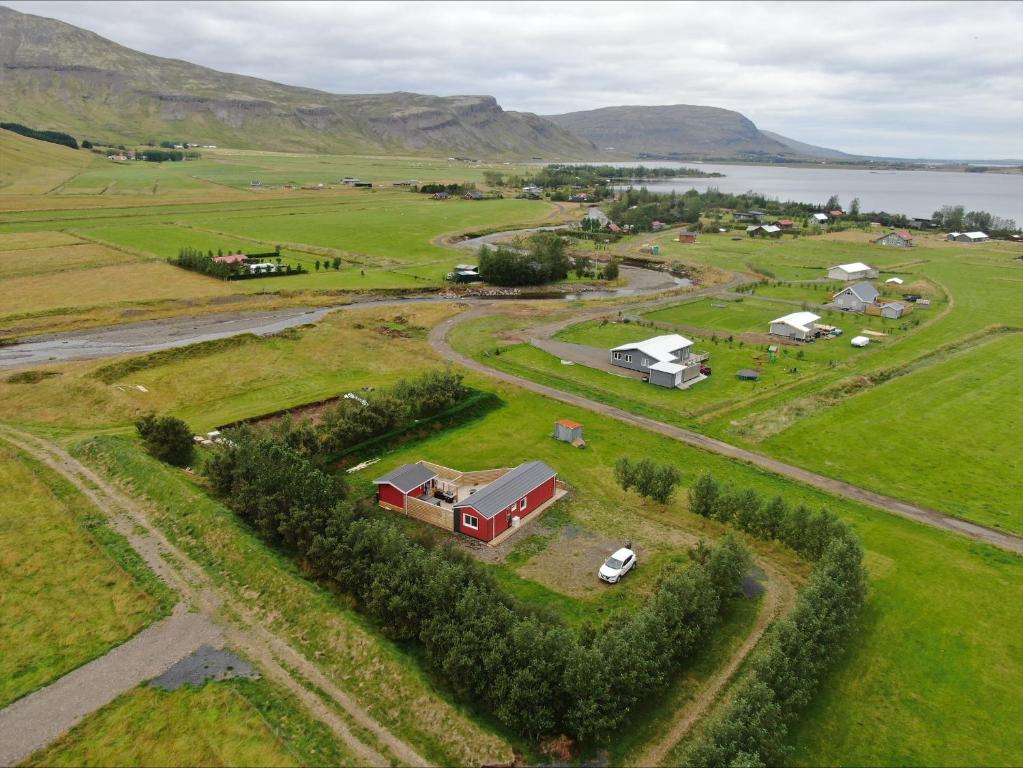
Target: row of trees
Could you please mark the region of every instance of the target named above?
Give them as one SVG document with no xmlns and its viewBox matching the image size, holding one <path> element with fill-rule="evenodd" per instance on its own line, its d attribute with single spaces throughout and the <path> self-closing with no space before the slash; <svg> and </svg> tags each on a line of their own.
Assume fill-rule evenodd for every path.
<svg viewBox="0 0 1023 768">
<path fill-rule="evenodd" d="M 813 514 L 803 506 L 793 508 L 778 497 L 766 502 L 753 490 L 723 490 L 710 475 L 702 477 L 689 491 L 692 510 L 707 517 L 729 521 L 760 538 L 780 540 L 816 563 L 814 569 L 791 614 L 779 620 L 751 661 L 751 670 L 726 710 L 717 715 L 685 752 L 683 764 L 701 766 L 762 766 L 783 764 L 787 756 L 786 738 L 798 715 L 810 701 L 824 676 L 843 651 L 867 595 L 867 576 L 862 564 L 862 549 L 847 525 L 825 510 Z"/>
<path fill-rule="evenodd" d="M 337 454 L 367 440 L 410 425 L 417 420 L 432 417 L 462 402 L 471 392 L 463 383 L 463 375 L 449 370 L 435 370 L 402 380 L 389 389 L 368 393 L 360 400 L 344 399 L 325 412 L 318 427 L 319 440 L 323 450 L 332 455 Z"/>
<path fill-rule="evenodd" d="M 614 477 L 624 491 L 634 490 L 642 496 L 664 504 L 670 500 L 682 478 L 678 469 L 670 464 L 660 464 L 648 458 L 635 461 L 624 455 L 614 465 Z"/>
<path fill-rule="evenodd" d="M 69 147 L 73 149 L 79 149 L 79 145 L 76 139 L 67 133 L 56 131 L 34 129 L 17 123 L 9 122 L 0 122 L 0 129 L 11 131 L 30 138 L 57 144 Z"/>
<path fill-rule="evenodd" d="M 282 276 L 306 273 L 305 269 L 302 265 L 281 264 L 279 245 L 274 253 L 254 254 L 253 258 L 274 258 L 277 264 L 272 268 L 264 266 L 254 268 L 245 263 L 223 263 L 215 260 L 212 250 L 206 252 L 192 247 L 180 248 L 178 256 L 168 260 L 172 265 L 224 280 L 236 280 L 267 276 Z M 218 251 L 219 256 L 223 256 L 222 251 Z"/>
<path fill-rule="evenodd" d="M 571 265 L 566 252 L 565 242 L 558 234 L 551 232 L 537 232 L 530 237 L 527 251 L 501 246 L 494 248 L 482 246 L 478 255 L 479 274 L 485 282 L 499 286 L 521 286 L 540 285 L 565 279 L 568 275 Z"/>
<path fill-rule="evenodd" d="M 1018 230 L 1015 220 L 997 216 L 985 211 L 966 211 L 964 206 L 955 206 L 945 205 L 931 215 L 936 227 L 953 231 L 981 231 L 991 234 L 1010 234 Z"/>
<path fill-rule="evenodd" d="M 205 472 L 215 491 L 227 505 L 269 541 L 300 557 L 312 578 L 330 580 L 389 636 L 398 641 L 418 643 L 431 664 L 460 696 L 486 708 L 507 726 L 530 737 L 564 732 L 580 739 L 604 738 L 620 727 L 637 705 L 663 689 L 718 622 L 723 603 L 736 594 L 749 564 L 748 553 L 730 537 L 687 569 L 672 568 L 663 573 L 653 596 L 638 610 L 599 629 L 574 633 L 555 615 L 523 606 L 503 592 L 490 575 L 463 553 L 413 540 L 393 520 L 347 502 L 344 482 L 321 472 L 303 452 L 253 430 L 240 430 L 208 461 Z"/>
<path fill-rule="evenodd" d="M 446 184 L 440 183 L 429 183 L 411 187 L 411 191 L 428 194 L 446 193 L 453 196 L 458 196 L 464 194 L 469 191 L 474 191 L 477 185 L 470 183 L 450 183 Z"/>
<path fill-rule="evenodd" d="M 178 162 L 186 160 L 195 160 L 201 158 L 201 153 L 192 151 L 155 149 L 147 149 L 135 155 L 143 161 L 160 163 L 165 162 Z"/>
</svg>

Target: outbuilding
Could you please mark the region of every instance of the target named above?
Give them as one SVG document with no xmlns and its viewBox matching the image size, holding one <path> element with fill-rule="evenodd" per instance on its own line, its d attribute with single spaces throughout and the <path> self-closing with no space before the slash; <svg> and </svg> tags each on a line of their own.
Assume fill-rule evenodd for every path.
<svg viewBox="0 0 1023 768">
<path fill-rule="evenodd" d="M 775 225 L 751 225 L 746 228 L 747 237 L 761 237 L 765 236 L 779 238 L 782 231 L 780 227 Z"/>
<path fill-rule="evenodd" d="M 799 311 L 773 320 L 770 324 L 770 334 L 802 341 L 807 341 L 815 338 L 816 334 L 815 324 L 820 320 L 820 316 L 808 311 Z"/>
<path fill-rule="evenodd" d="M 828 271 L 828 278 L 831 279 L 844 281 L 870 279 L 878 276 L 878 271 L 870 266 L 860 262 L 832 266 Z"/>
<path fill-rule="evenodd" d="M 562 419 L 555 422 L 554 431 L 554 437 L 561 441 L 573 444 L 583 441 L 583 426 L 579 423 L 575 421 L 567 419 Z"/>
<path fill-rule="evenodd" d="M 808 224 L 811 226 L 823 226 L 827 224 L 829 220 L 828 215 L 824 213 L 813 213 L 808 219 Z"/>
<path fill-rule="evenodd" d="M 697 233 L 693 231 L 681 231 L 678 236 L 677 241 L 681 243 L 685 243 L 692 244 L 696 242 L 697 238 Z"/>
<path fill-rule="evenodd" d="M 946 240 L 951 241 L 965 243 L 978 243 L 990 241 L 990 238 L 987 234 L 980 231 L 964 233 L 954 232 L 950 233 L 946 236 Z"/>
</svg>

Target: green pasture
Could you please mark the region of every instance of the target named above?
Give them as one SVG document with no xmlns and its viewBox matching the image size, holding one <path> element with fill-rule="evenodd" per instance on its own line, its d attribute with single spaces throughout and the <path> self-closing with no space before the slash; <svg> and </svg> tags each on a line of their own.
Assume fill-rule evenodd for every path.
<svg viewBox="0 0 1023 768">
<path fill-rule="evenodd" d="M 707 470 L 723 481 L 831 509 L 849 521 L 865 544 L 872 585 L 865 619 L 849 653 L 825 683 L 793 740 L 799 764 L 993 764 L 1017 762 L 1021 754 L 1019 742 L 1004 727 L 1005 718 L 1023 715 L 1016 689 L 1023 680 L 1023 667 L 1015 639 L 1023 629 L 1023 619 L 1015 608 L 1023 596 L 1023 562 L 999 551 L 801 486 L 795 483 L 582 410 L 514 389 L 500 388 L 506 406 L 480 419 L 389 454 L 387 467 L 422 458 L 466 469 L 513 465 L 535 457 L 548 461 L 577 492 L 567 508 L 572 522 L 610 537 L 627 538 L 660 549 L 675 547 L 693 533 L 713 538 L 721 529 L 688 513 L 683 492 L 668 506 L 649 504 L 616 489 L 610 468 L 619 455 L 652 456 L 680 467 L 686 485 Z M 588 447 L 581 451 L 547 437 L 557 418 L 571 418 L 583 423 Z M 376 475 L 376 466 L 364 471 L 367 479 Z M 978 697 L 986 702 L 984 707 L 973 706 Z M 863 727 L 875 736 L 862 739 Z"/>
<path fill-rule="evenodd" d="M 187 685 L 172 691 L 146 686 L 135 688 L 89 716 L 62 737 L 27 760 L 25 766 L 129 765 L 138 766 L 247 766 L 358 765 L 360 759 L 319 721 L 313 720 L 301 704 L 284 690 L 267 681 L 237 679 L 195 687 Z"/>
<path fill-rule="evenodd" d="M 67 483 L 8 444 L 0 440 L 0 569 L 6 577 L 0 604 L 0 708 L 110 650 L 168 612 L 175 598 L 150 572 L 121 536 L 109 528 L 101 513 Z"/>
<path fill-rule="evenodd" d="M 953 356 L 913 374 L 895 379 L 807 417 L 762 443 L 774 454 L 802 465 L 824 463 L 828 468 L 841 467 L 841 476 L 861 486 L 901 498 L 913 498 L 956 515 L 1021 534 L 1023 530 L 1023 451 L 1019 450 L 1023 419 L 1019 406 L 1020 375 L 1023 370 L 1023 333 L 1003 336 Z M 830 440 L 823 462 L 818 437 L 824 435 L 840 435 L 842 439 Z"/>
</svg>

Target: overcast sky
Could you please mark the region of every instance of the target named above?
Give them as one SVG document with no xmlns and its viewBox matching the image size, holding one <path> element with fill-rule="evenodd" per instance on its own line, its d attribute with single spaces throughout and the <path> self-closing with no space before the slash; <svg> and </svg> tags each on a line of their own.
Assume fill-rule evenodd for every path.
<svg viewBox="0 0 1023 768">
<path fill-rule="evenodd" d="M 18 10 L 61 19 L 143 52 L 178 58 L 218 69 L 339 93 L 406 91 L 436 94 L 491 94 L 507 109 L 554 113 L 625 104 L 701 104 L 739 110 L 761 127 L 803 141 L 857 153 L 912 157 L 979 158 L 1023 158 L 1023 2 L 881 3 L 578 3 L 134 2 L 7 2 Z"/>
</svg>

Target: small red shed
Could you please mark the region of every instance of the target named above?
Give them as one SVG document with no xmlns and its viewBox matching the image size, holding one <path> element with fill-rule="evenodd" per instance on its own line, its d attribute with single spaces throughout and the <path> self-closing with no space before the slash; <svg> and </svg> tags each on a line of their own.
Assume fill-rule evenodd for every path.
<svg viewBox="0 0 1023 768">
<path fill-rule="evenodd" d="M 400 511 L 406 510 L 406 496 L 420 497 L 432 490 L 437 473 L 420 463 L 404 465 L 373 481 L 378 489 L 378 503 L 382 506 Z"/>
</svg>

